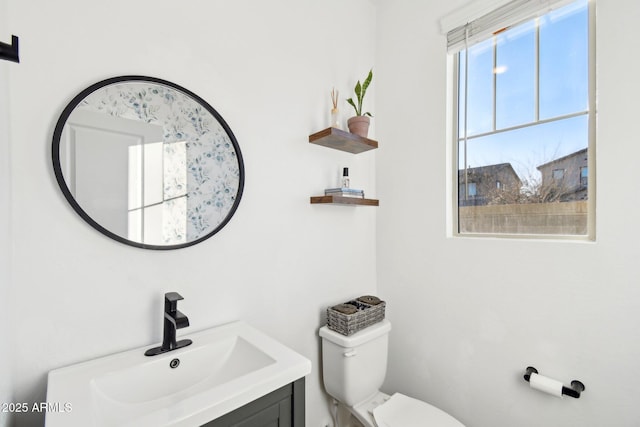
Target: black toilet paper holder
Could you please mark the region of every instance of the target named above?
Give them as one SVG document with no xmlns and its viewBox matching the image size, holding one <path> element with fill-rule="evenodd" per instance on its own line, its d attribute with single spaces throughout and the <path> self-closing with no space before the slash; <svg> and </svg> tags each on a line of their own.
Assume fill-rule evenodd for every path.
<svg viewBox="0 0 640 427">
<path fill-rule="evenodd" d="M 572 380 L 570 386 L 571 387 L 562 386 L 562 394 L 575 398 L 579 398 L 581 393 L 585 390 L 584 384 L 580 381 L 576 380 Z M 538 370 L 535 368 L 530 366 L 526 368 L 524 376 L 525 381 L 529 382 L 532 373 L 538 374 Z"/>
</svg>

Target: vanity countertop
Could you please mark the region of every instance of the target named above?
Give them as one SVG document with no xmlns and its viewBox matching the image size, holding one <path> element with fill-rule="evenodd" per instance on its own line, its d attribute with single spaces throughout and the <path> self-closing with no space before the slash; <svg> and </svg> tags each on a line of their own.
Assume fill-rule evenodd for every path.
<svg viewBox="0 0 640 427">
<path fill-rule="evenodd" d="M 194 340 L 192 345 L 156 356 L 149 357 L 144 355 L 147 346 L 50 371 L 48 377 L 47 403 L 60 405 L 60 411 L 46 413 L 46 427 L 129 426 L 198 426 L 221 416 L 310 373 L 312 364 L 308 359 L 244 322 L 238 321 L 180 337 Z"/>
</svg>

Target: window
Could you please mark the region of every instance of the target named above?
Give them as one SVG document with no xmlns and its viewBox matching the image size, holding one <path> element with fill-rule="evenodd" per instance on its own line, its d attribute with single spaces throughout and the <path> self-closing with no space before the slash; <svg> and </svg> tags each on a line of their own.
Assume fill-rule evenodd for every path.
<svg viewBox="0 0 640 427">
<path fill-rule="evenodd" d="M 590 25 L 589 0 L 580 0 L 558 7 L 558 1 L 537 2 L 515 0 L 447 34 L 450 51 L 455 51 L 455 98 L 457 173 L 453 174 L 458 181 L 457 230 L 458 234 L 525 235 L 560 235 L 593 236 L 590 215 L 593 196 L 586 187 L 589 177 L 588 158 L 592 153 L 594 128 L 592 53 L 589 41 Z M 482 170 L 484 182 L 496 182 L 494 191 L 483 191 L 481 198 L 477 197 L 479 190 L 467 177 Z M 533 10 L 543 3 L 557 5 L 551 10 Z"/>
<path fill-rule="evenodd" d="M 580 168 L 580 184 L 583 186 L 587 186 L 588 184 L 588 166 L 584 166 Z"/>
<path fill-rule="evenodd" d="M 552 176 L 554 180 L 562 180 L 564 177 L 565 170 L 563 169 L 554 169 L 552 173 Z"/>
<path fill-rule="evenodd" d="M 477 188 L 476 183 L 468 183 L 468 195 L 469 197 L 473 197 L 477 196 Z"/>
<path fill-rule="evenodd" d="M 459 191 L 459 192 L 462 196 L 463 197 L 471 199 L 477 196 L 477 184 L 474 182 L 468 182 L 465 184 L 460 184 Z"/>
</svg>

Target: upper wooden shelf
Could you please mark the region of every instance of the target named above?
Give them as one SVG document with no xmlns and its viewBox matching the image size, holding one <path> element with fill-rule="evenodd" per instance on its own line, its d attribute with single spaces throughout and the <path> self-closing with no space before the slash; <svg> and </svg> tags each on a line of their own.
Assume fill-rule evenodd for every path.
<svg viewBox="0 0 640 427">
<path fill-rule="evenodd" d="M 309 136 L 309 143 L 316 144 L 343 151 L 356 154 L 378 148 L 378 143 L 377 141 L 362 137 L 336 128 L 330 127 Z"/>
</svg>

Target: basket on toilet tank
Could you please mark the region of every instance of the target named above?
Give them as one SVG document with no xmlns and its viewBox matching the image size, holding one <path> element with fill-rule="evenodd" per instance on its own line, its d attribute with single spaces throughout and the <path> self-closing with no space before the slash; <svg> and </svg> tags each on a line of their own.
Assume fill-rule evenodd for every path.
<svg viewBox="0 0 640 427">
<path fill-rule="evenodd" d="M 347 336 L 351 335 L 375 323 L 382 321 L 385 317 L 385 312 L 386 302 L 374 296 L 367 295 L 327 308 L 327 324 L 328 328 Z"/>
</svg>

